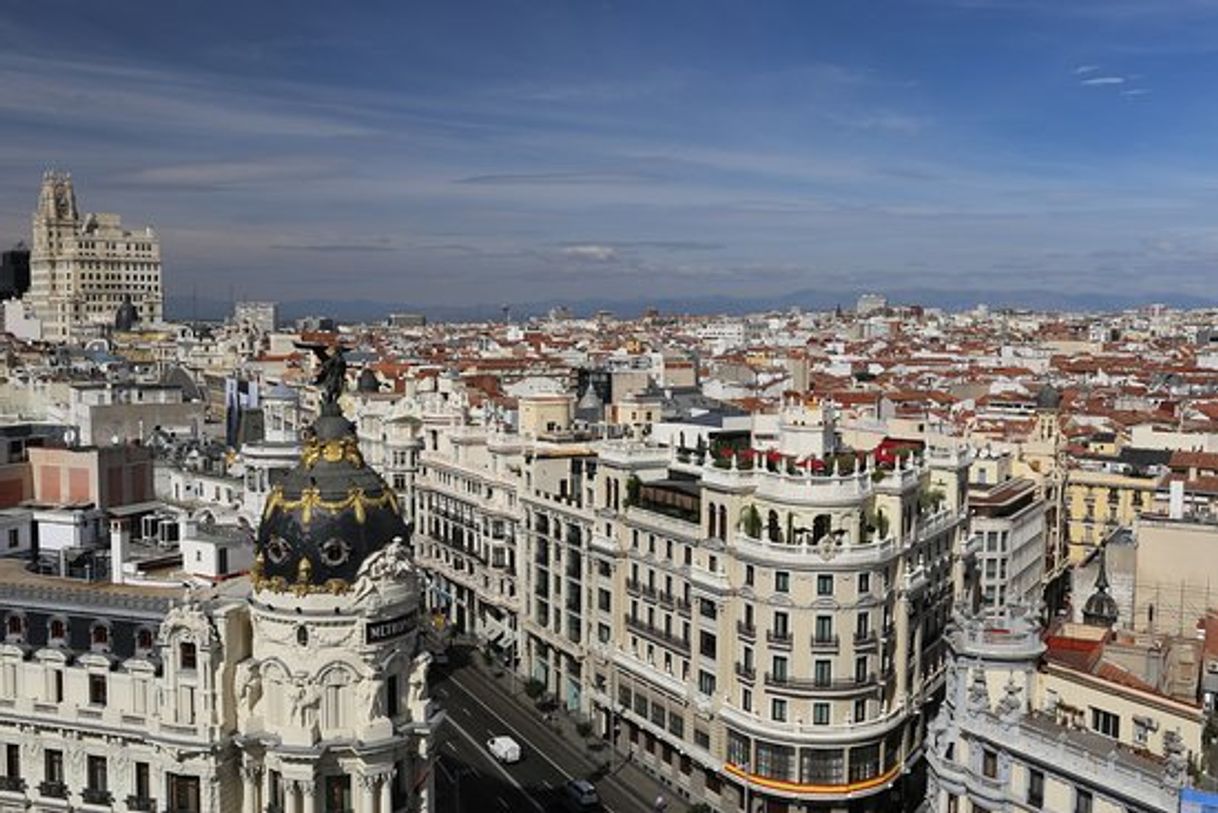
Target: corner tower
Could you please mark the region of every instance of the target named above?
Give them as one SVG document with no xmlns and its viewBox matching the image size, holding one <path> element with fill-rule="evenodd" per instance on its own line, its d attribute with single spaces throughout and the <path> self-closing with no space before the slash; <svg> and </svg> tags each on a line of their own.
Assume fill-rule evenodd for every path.
<svg viewBox="0 0 1218 813">
<path fill-rule="evenodd" d="M 381 813 L 402 809 L 431 811 L 432 797 L 427 769 L 435 720 L 425 688 L 429 658 L 419 647 L 419 586 L 405 543 L 408 530 L 399 513 L 393 490 L 362 460 L 353 425 L 343 417 L 337 403 L 343 377 L 328 381 L 322 414 L 307 433 L 299 462 L 268 495 L 257 539 L 252 582 L 250 657 L 239 665 L 235 683 L 237 727 L 243 755 L 244 811 L 273 809 L 299 813 L 327 810 L 353 810 Z"/>
</svg>

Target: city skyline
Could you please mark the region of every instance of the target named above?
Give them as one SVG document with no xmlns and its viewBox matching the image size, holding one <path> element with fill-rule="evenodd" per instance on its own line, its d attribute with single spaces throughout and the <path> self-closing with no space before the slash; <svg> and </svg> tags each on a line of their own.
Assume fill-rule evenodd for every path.
<svg viewBox="0 0 1218 813">
<path fill-rule="evenodd" d="M 986 291 L 994 303 L 1020 304 L 1049 290 L 1079 304 L 1117 292 L 1132 299 L 1213 301 L 1207 283 L 1218 247 L 1210 219 L 1214 169 L 1203 153 L 1214 124 L 1202 84 L 1212 63 L 1218 8 L 1209 2 L 1016 3 L 999 0 L 913 0 L 893 4 L 804 5 L 476 4 L 455 8 L 382 6 L 329 15 L 320 6 L 302 6 L 290 19 L 261 8 L 217 7 L 207 18 L 186 9 L 137 4 L 103 11 L 63 6 L 54 34 L 9 10 L 0 20 L 9 47 L 0 59 L 6 93 L 0 166 L 0 239 L 26 242 L 42 169 L 71 169 L 86 209 L 119 212 L 133 225 L 153 224 L 164 243 L 166 298 L 263 298 L 403 302 L 423 308 L 506 302 L 715 298 L 777 301 L 798 291 L 818 291 L 847 303 L 857 290 L 926 290 L 928 302 L 966 290 Z"/>
</svg>

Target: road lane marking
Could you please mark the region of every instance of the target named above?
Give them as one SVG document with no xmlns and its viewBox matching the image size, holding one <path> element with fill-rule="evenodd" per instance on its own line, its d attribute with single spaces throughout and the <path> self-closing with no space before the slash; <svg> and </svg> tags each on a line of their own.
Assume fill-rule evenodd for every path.
<svg viewBox="0 0 1218 813">
<path fill-rule="evenodd" d="M 538 754 L 564 777 L 568 780 L 573 779 L 574 775 L 570 773 L 551 758 L 531 740 L 509 723 L 484 702 L 468 687 L 454 676 L 449 679 L 483 709 L 526 743 Z M 614 813 L 613 808 L 602 802 L 602 807 L 605 813 Z M 553 787 L 542 779 L 542 784 L 548 789 Z M 462 710 L 469 714 L 468 708 L 461 706 Z"/>
<path fill-rule="evenodd" d="M 446 741 L 445 746 L 451 750 L 454 754 L 458 753 L 458 750 L 454 744 L 450 741 Z"/>
<path fill-rule="evenodd" d="M 543 806 L 525 791 L 524 787 L 496 760 L 489 761 L 509 783 L 519 790 L 524 797 L 529 800 L 533 807 L 541 813 L 545 813 Z M 454 728 L 475 747 L 479 754 L 483 753 L 483 747 L 476 739 L 451 717 L 446 717 L 445 721 L 451 723 Z"/>
</svg>

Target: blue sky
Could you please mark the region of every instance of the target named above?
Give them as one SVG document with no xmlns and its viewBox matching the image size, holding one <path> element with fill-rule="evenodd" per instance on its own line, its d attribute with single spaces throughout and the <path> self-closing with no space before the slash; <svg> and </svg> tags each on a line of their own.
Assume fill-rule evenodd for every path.
<svg viewBox="0 0 1218 813">
<path fill-rule="evenodd" d="M 25 236 L 43 167 L 70 168 L 85 209 L 120 212 L 132 224 L 152 223 L 161 232 L 169 295 L 364 299 L 427 305 L 596 297 L 769 296 L 795 290 L 979 290 L 1013 301 L 1029 290 L 1124 292 L 1151 301 L 1173 294 L 1218 299 L 1218 107 L 1211 88 L 1218 72 L 1218 0 L 865 0 L 802 2 L 546 2 L 229 3 L 225 2 L 20 3 L 0 1 L 0 240 Z"/>
</svg>

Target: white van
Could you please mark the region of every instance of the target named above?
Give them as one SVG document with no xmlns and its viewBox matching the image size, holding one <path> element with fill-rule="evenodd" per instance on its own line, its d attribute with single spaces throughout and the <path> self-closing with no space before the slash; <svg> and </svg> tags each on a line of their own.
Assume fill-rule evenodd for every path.
<svg viewBox="0 0 1218 813">
<path fill-rule="evenodd" d="M 507 764 L 518 762 L 522 757 L 521 745 L 509 736 L 503 735 L 489 739 L 487 745 L 488 750 L 499 762 Z"/>
</svg>

